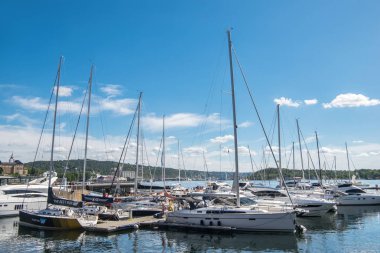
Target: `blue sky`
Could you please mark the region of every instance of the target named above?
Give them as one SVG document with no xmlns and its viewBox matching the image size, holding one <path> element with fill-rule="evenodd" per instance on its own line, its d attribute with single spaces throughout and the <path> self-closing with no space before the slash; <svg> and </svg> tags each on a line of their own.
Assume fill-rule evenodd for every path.
<svg viewBox="0 0 380 253">
<path fill-rule="evenodd" d="M 60 127 L 56 158 L 61 159 L 67 157 L 70 140 L 88 77 L 91 64 L 95 65 L 93 110 L 90 129 L 89 158 L 115 160 L 120 156 L 120 149 L 129 126 L 139 92 L 143 91 L 143 126 L 149 163 L 154 165 L 161 136 L 161 116 L 167 115 L 168 156 L 167 161 L 169 166 L 177 167 L 177 138 L 181 142 L 187 169 L 204 169 L 203 151 L 210 170 L 220 170 L 219 149 L 232 150 L 231 106 L 226 31 L 227 27 L 233 27 L 232 37 L 234 46 L 268 131 L 272 127 L 276 101 L 281 103 L 283 139 L 283 148 L 288 151 L 292 141 L 296 141 L 295 119 L 298 118 L 314 160 L 315 152 L 314 131 L 318 131 L 326 160 L 330 167 L 333 156 L 337 156 L 339 169 L 346 169 L 344 142 L 348 143 L 352 159 L 356 168 L 377 168 L 380 161 L 379 115 L 380 95 L 380 42 L 379 23 L 380 1 L 335 1 L 111 1 L 1 1 L 0 13 L 0 160 L 7 160 L 11 152 L 22 161 L 32 161 L 60 55 L 65 56 L 62 72 L 62 84 L 66 93 L 61 93 Z M 266 145 L 241 77 L 235 64 L 237 104 L 242 171 L 251 171 L 246 145 L 250 146 L 257 164 L 260 164 L 262 149 Z M 222 152 L 222 170 L 232 170 L 232 152 Z M 37 159 L 48 159 L 49 139 L 48 133 L 43 140 L 43 148 Z M 79 159 L 83 155 L 83 135 L 77 141 L 74 157 Z M 132 149 L 127 162 L 134 162 Z M 79 131 L 84 134 L 83 122 Z"/>
</svg>

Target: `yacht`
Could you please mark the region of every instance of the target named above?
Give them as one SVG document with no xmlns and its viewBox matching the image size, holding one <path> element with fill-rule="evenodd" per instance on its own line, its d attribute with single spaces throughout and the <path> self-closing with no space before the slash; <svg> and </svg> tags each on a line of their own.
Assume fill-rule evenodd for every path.
<svg viewBox="0 0 380 253">
<path fill-rule="evenodd" d="M 297 216 L 308 216 L 315 217 L 322 216 L 331 211 L 336 211 L 336 202 L 332 200 L 328 200 L 307 195 L 297 194 L 291 194 L 292 203 L 289 197 L 285 191 L 269 188 L 248 188 L 251 192 L 257 196 L 256 200 L 259 204 L 263 205 L 280 204 L 287 206 L 293 206 L 301 209 L 309 211 L 307 212 L 301 213 Z"/>
<path fill-rule="evenodd" d="M 359 187 L 354 185 L 351 183 L 345 183 L 337 186 L 326 192 L 329 193 L 333 196 L 334 196 L 337 202 L 337 205 L 343 206 L 344 205 L 380 205 L 380 195 L 376 194 L 368 193 Z"/>
<path fill-rule="evenodd" d="M 231 91 L 233 108 L 233 118 L 235 158 L 235 177 L 232 189 L 236 192 L 236 206 L 222 205 L 212 205 L 195 209 L 183 209 L 174 211 L 167 214 L 166 221 L 160 225 L 170 227 L 189 228 L 193 228 L 209 230 L 230 230 L 254 232 L 292 232 L 296 231 L 296 214 L 295 210 L 289 211 L 270 211 L 248 207 L 241 207 L 240 204 L 238 156 L 236 112 L 235 108 L 234 85 L 232 58 L 232 43 L 230 37 L 230 31 L 228 31 L 228 45 L 230 61 L 231 87 Z"/>
<path fill-rule="evenodd" d="M 44 177 L 39 178 L 29 182 L 28 184 L 24 184 L 6 185 L 0 186 L 0 217 L 14 216 L 18 216 L 20 210 L 41 210 L 46 206 L 47 202 L 48 182 L 47 176 L 45 173 Z M 52 179 L 53 184 L 56 181 L 57 177 L 55 175 Z"/>
</svg>

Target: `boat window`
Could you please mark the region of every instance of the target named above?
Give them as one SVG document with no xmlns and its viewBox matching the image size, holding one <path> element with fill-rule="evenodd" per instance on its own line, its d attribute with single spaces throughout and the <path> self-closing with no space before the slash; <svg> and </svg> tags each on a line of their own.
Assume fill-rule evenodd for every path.
<svg viewBox="0 0 380 253">
<path fill-rule="evenodd" d="M 366 192 L 360 189 L 356 188 L 354 189 L 345 190 L 347 191 L 345 192 L 351 194 L 356 193 L 364 193 Z"/>
</svg>

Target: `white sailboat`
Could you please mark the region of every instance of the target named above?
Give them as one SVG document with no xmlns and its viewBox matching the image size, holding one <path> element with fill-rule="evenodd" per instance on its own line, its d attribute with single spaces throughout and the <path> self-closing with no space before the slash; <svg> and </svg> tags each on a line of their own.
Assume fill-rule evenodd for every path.
<svg viewBox="0 0 380 253">
<path fill-rule="evenodd" d="M 215 205 L 191 210 L 184 209 L 168 213 L 166 220 L 162 225 L 172 227 L 182 227 L 203 229 L 220 230 L 230 229 L 234 230 L 256 232 L 262 231 L 279 232 L 293 232 L 297 229 L 295 219 L 296 215 L 294 211 L 277 211 L 275 212 L 240 206 L 239 179 L 238 153 L 237 138 L 237 131 L 234 86 L 234 81 L 232 59 L 232 44 L 230 31 L 228 31 L 228 42 L 230 69 L 232 101 L 234 132 L 235 160 L 235 173 L 233 189 L 236 193 L 236 206 L 219 206 Z"/>
<path fill-rule="evenodd" d="M 49 176 L 49 183 L 47 205 L 46 209 L 37 211 L 23 210 L 19 211 L 20 221 L 20 226 L 32 227 L 35 228 L 49 230 L 63 230 L 82 229 L 83 226 L 87 226 L 96 225 L 98 217 L 90 215 L 82 216 L 69 207 L 82 208 L 82 202 L 79 202 L 58 198 L 54 195 L 51 184 L 51 177 L 54 165 L 53 160 L 56 122 L 60 77 L 60 73 L 62 61 L 63 58 L 61 56 L 55 85 L 56 83 L 56 95 L 54 117 L 52 137 L 52 143 Z M 92 74 L 92 67 L 89 82 L 89 92 L 91 92 Z M 50 207 L 49 204 L 64 206 L 64 208 Z M 89 103 L 90 101 L 90 95 L 89 97 Z"/>
</svg>

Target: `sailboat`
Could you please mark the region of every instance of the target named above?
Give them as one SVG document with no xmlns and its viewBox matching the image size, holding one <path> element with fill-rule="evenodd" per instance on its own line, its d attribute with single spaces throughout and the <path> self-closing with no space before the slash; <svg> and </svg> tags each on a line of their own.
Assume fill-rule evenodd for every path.
<svg viewBox="0 0 380 253">
<path fill-rule="evenodd" d="M 46 209 L 36 211 L 20 210 L 19 214 L 20 222 L 20 226 L 23 226 L 49 230 L 65 230 L 82 229 L 83 226 L 87 226 L 96 225 L 98 217 L 90 215 L 85 216 L 75 212 L 73 208 L 79 208 L 83 207 L 83 202 L 76 201 L 59 198 L 54 195 L 51 182 L 51 177 L 54 166 L 53 160 L 54 156 L 54 144 L 55 138 L 56 118 L 58 101 L 61 67 L 63 58 L 61 56 L 58 68 L 56 81 L 55 82 L 56 91 L 55 106 L 53 126 L 52 139 L 49 175 L 49 181 L 47 205 Z M 92 77 L 92 72 L 93 68 L 91 68 L 91 73 L 89 81 L 89 87 L 91 87 Z M 64 208 L 50 207 L 49 204 L 61 206 L 65 206 Z"/>
<path fill-rule="evenodd" d="M 236 193 L 236 206 L 222 206 L 214 205 L 191 210 L 184 209 L 168 213 L 165 223 L 162 224 L 163 226 L 193 228 L 211 230 L 232 230 L 254 232 L 258 232 L 262 231 L 269 232 L 294 232 L 297 228 L 295 220 L 297 214 L 293 211 L 270 211 L 248 207 L 240 207 L 239 179 L 238 153 L 237 136 L 237 131 L 234 88 L 234 82 L 232 58 L 232 50 L 231 33 L 229 29 L 227 32 L 228 38 L 229 60 L 230 66 L 231 88 L 234 131 L 235 163 L 235 172 L 233 189 Z"/>
</svg>

